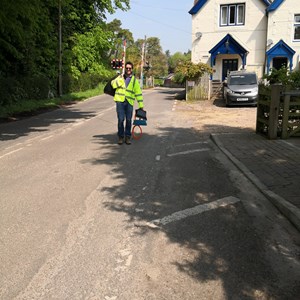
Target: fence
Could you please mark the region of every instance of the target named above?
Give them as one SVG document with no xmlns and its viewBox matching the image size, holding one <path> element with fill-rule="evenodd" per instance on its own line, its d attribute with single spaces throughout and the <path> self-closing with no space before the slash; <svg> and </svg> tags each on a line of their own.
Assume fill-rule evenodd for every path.
<svg viewBox="0 0 300 300">
<path fill-rule="evenodd" d="M 278 84 L 275 84 L 269 89 L 260 88 L 257 109 L 256 132 L 264 135 L 270 139 L 275 139 L 279 137 L 286 139 L 292 136 L 300 136 L 300 90 L 289 91 L 285 91 L 282 85 Z"/>
<path fill-rule="evenodd" d="M 186 100 L 205 100 L 209 99 L 210 95 L 210 91 L 209 76 L 210 75 L 206 74 L 199 79 L 192 81 L 186 81 Z"/>
</svg>

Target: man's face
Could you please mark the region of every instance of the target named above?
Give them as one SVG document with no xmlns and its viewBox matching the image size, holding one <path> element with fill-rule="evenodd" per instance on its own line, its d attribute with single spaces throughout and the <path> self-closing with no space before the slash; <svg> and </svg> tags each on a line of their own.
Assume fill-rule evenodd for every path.
<svg viewBox="0 0 300 300">
<path fill-rule="evenodd" d="M 128 64 L 125 66 L 125 70 L 127 75 L 131 75 L 132 73 L 132 66 Z"/>
</svg>

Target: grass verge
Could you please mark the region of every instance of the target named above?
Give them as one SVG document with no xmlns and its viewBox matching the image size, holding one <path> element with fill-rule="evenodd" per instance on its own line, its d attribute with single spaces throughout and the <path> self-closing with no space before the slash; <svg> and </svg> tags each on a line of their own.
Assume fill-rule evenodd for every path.
<svg viewBox="0 0 300 300">
<path fill-rule="evenodd" d="M 5 120 L 13 119 L 36 114 L 45 111 L 57 108 L 71 103 L 85 100 L 89 98 L 103 94 L 104 84 L 99 84 L 95 89 L 74 93 L 66 94 L 59 98 L 55 98 L 36 100 L 25 100 L 12 104 L 0 108 L 0 119 Z"/>
</svg>

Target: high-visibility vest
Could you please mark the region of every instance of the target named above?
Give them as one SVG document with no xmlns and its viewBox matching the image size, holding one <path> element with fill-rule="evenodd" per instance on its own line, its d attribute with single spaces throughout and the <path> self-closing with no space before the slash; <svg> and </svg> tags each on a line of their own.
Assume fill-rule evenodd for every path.
<svg viewBox="0 0 300 300">
<path fill-rule="evenodd" d="M 141 89 L 139 84 L 135 77 L 136 76 L 132 76 L 127 88 L 126 87 L 125 80 L 122 75 L 121 75 L 111 81 L 111 83 L 112 87 L 116 89 L 115 95 L 114 97 L 114 101 L 119 102 L 124 102 L 126 98 L 126 100 L 133 106 L 134 105 L 134 101 L 137 100 L 139 108 L 143 108 L 144 107 L 143 102 L 143 98 Z"/>
</svg>

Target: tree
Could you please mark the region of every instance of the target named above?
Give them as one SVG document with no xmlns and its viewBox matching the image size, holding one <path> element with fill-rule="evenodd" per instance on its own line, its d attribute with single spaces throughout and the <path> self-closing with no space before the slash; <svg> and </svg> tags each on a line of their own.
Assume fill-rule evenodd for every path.
<svg viewBox="0 0 300 300">
<path fill-rule="evenodd" d="M 191 61 L 191 53 L 183 54 L 181 52 L 177 52 L 173 54 L 175 55 L 168 56 L 170 57 L 168 59 L 169 73 L 174 73 L 178 65 L 184 63 L 188 61 Z"/>
<path fill-rule="evenodd" d="M 0 88 L 2 92 L 2 102 L 7 103 L 30 97 L 29 90 L 39 90 L 37 77 L 46 79 L 44 85 L 48 85 L 55 89 L 58 75 L 58 0 L 45 1 L 39 0 L 18 0 L 14 1 L 2 0 L 0 14 Z M 61 0 L 62 15 L 62 26 L 63 72 L 65 76 L 70 73 L 74 74 L 74 68 L 88 70 L 88 72 L 98 72 L 102 75 L 105 64 L 105 56 L 111 47 L 108 43 L 109 34 L 103 27 L 106 13 L 112 13 L 117 9 L 125 10 L 129 8 L 129 0 Z M 89 57 L 93 59 L 88 63 L 83 59 L 82 53 L 88 53 L 87 47 L 92 46 L 92 50 Z M 99 52 L 96 56 L 94 47 L 99 47 Z M 103 67 L 99 68 L 103 63 Z"/>
<path fill-rule="evenodd" d="M 0 23 L 1 32 L 0 39 L 0 74 L 3 76 L 17 76 L 29 73 L 34 73 L 38 72 L 41 65 L 44 66 L 48 56 L 42 54 L 44 47 L 52 47 L 53 45 L 50 37 L 53 36 L 54 27 L 49 16 L 49 10 L 51 7 L 51 3 L 47 6 L 40 0 L 27 1 L 17 0 L 13 2 L 8 0 L 1 0 Z M 38 63 L 34 62 L 38 59 Z"/>
<path fill-rule="evenodd" d="M 101 57 L 108 50 L 110 46 L 109 39 L 109 33 L 103 31 L 101 27 L 97 25 L 93 30 L 88 32 L 84 34 L 75 34 L 74 39 L 74 46 L 72 49 L 73 60 L 71 66 L 72 74 L 74 78 L 78 79 L 82 73 L 86 73 L 95 74 L 107 77 L 107 64 L 103 64 Z"/>
<path fill-rule="evenodd" d="M 149 69 L 145 71 L 146 76 L 151 76 L 158 77 L 165 76 L 167 73 L 168 66 L 167 65 L 167 58 L 166 54 L 163 53 L 159 38 L 155 37 L 150 37 L 146 39 L 145 56 L 145 65 L 149 64 Z"/>
<path fill-rule="evenodd" d="M 180 64 L 176 67 L 175 74 L 173 81 L 179 83 L 183 83 L 187 80 L 196 80 L 202 77 L 205 73 L 212 74 L 213 71 L 211 67 L 206 64 L 202 63 L 195 64 L 190 61 L 186 61 L 186 62 Z"/>
<path fill-rule="evenodd" d="M 124 40 L 126 40 L 127 49 L 128 49 L 134 45 L 134 41 L 132 33 L 127 29 L 123 29 L 121 26 L 122 24 L 120 20 L 116 19 L 115 18 L 112 22 L 108 23 L 105 25 L 106 31 L 111 32 L 110 38 L 109 41 L 111 45 L 107 55 L 110 61 L 111 60 L 115 58 L 120 59 L 122 58 L 124 46 Z"/>
<path fill-rule="evenodd" d="M 113 0 L 100 1 L 88 0 L 84 1 L 74 0 L 64 0 L 70 2 L 64 9 L 64 18 L 65 22 L 63 36 L 66 36 L 65 41 L 66 54 L 65 59 L 70 58 L 67 65 L 74 67 L 77 64 L 74 61 L 78 55 L 78 51 L 75 56 L 68 52 L 68 49 L 76 49 L 76 43 L 80 42 L 80 48 L 82 52 L 85 44 L 87 48 L 83 51 L 88 52 L 89 43 L 82 43 L 84 36 L 88 37 L 90 43 L 94 38 L 93 47 L 95 45 L 99 46 L 98 65 L 101 64 L 108 66 L 110 63 L 110 57 L 114 51 L 119 51 L 122 44 L 122 37 L 130 38 L 130 32 L 122 29 L 121 26 L 121 22 L 117 20 L 112 21 L 110 24 L 105 24 L 104 20 L 106 12 L 113 13 L 117 7 L 125 11 L 129 6 L 129 0 Z M 96 41 L 101 39 L 101 43 Z M 79 66 L 82 62 L 81 63 L 77 62 Z M 72 57 L 68 56 L 69 53 Z"/>
</svg>

